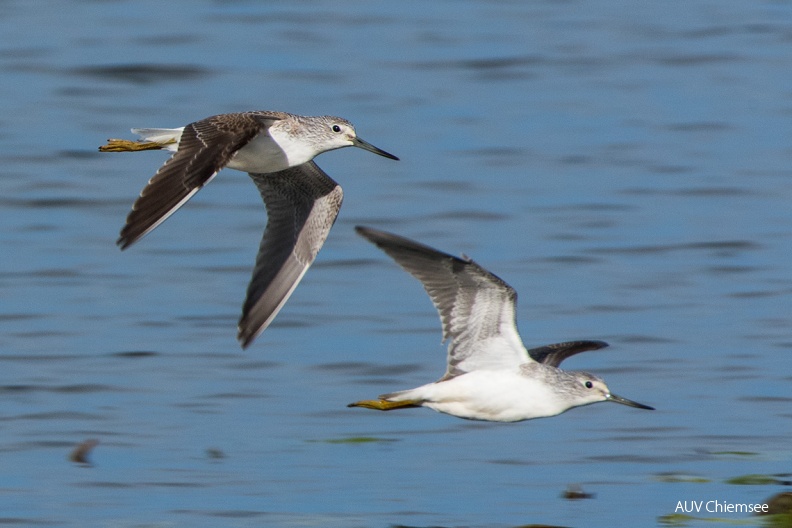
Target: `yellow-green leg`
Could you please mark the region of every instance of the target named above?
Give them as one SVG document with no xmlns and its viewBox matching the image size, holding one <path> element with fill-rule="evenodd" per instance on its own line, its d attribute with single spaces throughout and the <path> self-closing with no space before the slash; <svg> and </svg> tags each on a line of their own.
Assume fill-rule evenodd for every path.
<svg viewBox="0 0 792 528">
<path fill-rule="evenodd" d="M 376 410 L 387 411 L 402 408 L 413 408 L 421 406 L 419 401 L 412 400 L 400 401 L 391 401 L 379 399 L 375 400 L 363 400 L 349 404 L 348 407 L 362 407 Z"/>
<path fill-rule="evenodd" d="M 119 152 L 132 151 L 155 150 L 163 149 L 177 141 L 171 140 L 164 142 L 136 141 L 120 139 L 109 139 L 106 145 L 99 146 L 99 151 L 104 152 Z"/>
</svg>

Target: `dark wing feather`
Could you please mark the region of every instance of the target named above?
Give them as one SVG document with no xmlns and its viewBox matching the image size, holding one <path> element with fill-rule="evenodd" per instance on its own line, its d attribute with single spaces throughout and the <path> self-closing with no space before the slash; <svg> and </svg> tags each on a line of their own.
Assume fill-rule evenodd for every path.
<svg viewBox="0 0 792 528">
<path fill-rule="evenodd" d="M 266 205 L 268 220 L 243 308 L 238 330 L 238 338 L 245 349 L 271 322 L 285 303 L 320 250 L 336 218 L 342 202 L 342 189 L 312 161 L 302 165 L 274 173 L 250 175 L 258 188 Z"/>
<path fill-rule="evenodd" d="M 501 279 L 469 259 L 461 259 L 399 236 L 365 227 L 356 227 L 357 232 L 375 244 L 422 283 L 438 311 L 442 322 L 444 339 L 449 339 L 447 372 L 444 379 L 477 369 L 494 368 L 510 368 L 531 361 L 517 332 L 515 317 L 516 292 Z"/>
<path fill-rule="evenodd" d="M 277 119 L 277 117 L 251 113 L 238 113 L 210 117 L 185 126 L 180 139 L 177 152 L 158 170 L 141 192 L 126 220 L 117 243 L 123 249 L 127 248 L 163 222 L 215 176 L 229 161 L 236 152 Z"/>
<path fill-rule="evenodd" d="M 583 340 L 579 341 L 575 341 L 559 343 L 529 349 L 528 354 L 536 361 L 543 364 L 554 367 L 558 367 L 564 360 L 576 354 L 587 351 L 600 349 L 609 346 L 607 342 L 590 340 Z"/>
</svg>

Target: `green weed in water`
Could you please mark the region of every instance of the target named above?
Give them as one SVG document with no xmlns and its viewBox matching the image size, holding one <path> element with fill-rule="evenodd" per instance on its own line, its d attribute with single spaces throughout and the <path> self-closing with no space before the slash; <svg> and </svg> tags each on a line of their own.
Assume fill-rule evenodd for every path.
<svg viewBox="0 0 792 528">
<path fill-rule="evenodd" d="M 333 444 L 353 444 L 376 443 L 381 443 L 396 442 L 396 439 L 369 437 L 350 437 L 348 438 L 333 439 L 313 440 L 307 440 L 310 442 L 319 442 Z"/>
<path fill-rule="evenodd" d="M 751 474 L 731 478 L 726 480 L 724 483 L 736 485 L 769 485 L 778 483 L 778 479 L 769 475 Z"/>
<path fill-rule="evenodd" d="M 774 515 L 769 515 L 762 518 L 762 526 L 769 528 L 792 528 L 792 514 L 776 514 Z"/>
<path fill-rule="evenodd" d="M 658 524 L 664 526 L 668 526 L 685 527 L 693 524 L 697 525 L 704 522 L 718 523 L 726 525 L 732 525 L 757 526 L 758 520 L 756 517 L 744 519 L 734 519 L 714 517 L 713 518 L 699 517 L 683 514 L 675 514 L 665 515 L 658 517 Z"/>
</svg>

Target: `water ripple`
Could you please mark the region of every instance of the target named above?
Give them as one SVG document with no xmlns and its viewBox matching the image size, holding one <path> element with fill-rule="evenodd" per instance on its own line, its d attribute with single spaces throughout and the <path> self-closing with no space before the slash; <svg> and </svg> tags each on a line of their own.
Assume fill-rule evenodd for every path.
<svg viewBox="0 0 792 528">
<path fill-rule="evenodd" d="M 69 70 L 71 74 L 93 78 L 126 82 L 134 84 L 150 84 L 160 82 L 190 81 L 210 76 L 214 71 L 205 67 L 197 65 L 161 64 L 136 64 L 118 64 L 80 67 Z"/>
</svg>

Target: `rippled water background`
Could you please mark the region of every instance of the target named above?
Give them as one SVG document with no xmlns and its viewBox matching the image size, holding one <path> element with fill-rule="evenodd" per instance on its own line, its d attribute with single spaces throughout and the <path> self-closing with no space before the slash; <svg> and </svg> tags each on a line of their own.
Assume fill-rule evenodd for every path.
<svg viewBox="0 0 792 528">
<path fill-rule="evenodd" d="M 682 499 L 761 503 L 783 485 L 727 485 L 731 476 L 792 472 L 792 318 L 792 5 L 789 1 L 609 2 L 559 1 L 250 2 L 126 1 L 24 2 L 0 2 L 0 524 L 18 526 L 167 526 L 510 527 L 534 523 L 594 527 L 654 525 Z M 131 137 L 130 126 L 178 126 L 212 114 L 251 109 L 342 115 L 352 120 L 363 138 L 403 158 L 398 164 L 352 148 L 325 154 L 317 162 L 345 187 L 345 205 L 322 253 L 274 324 L 245 353 L 235 343 L 235 326 L 265 217 L 257 191 L 244 174 L 227 170 L 156 231 L 124 254 L 113 244 L 134 197 L 164 159 L 162 153 L 99 154 L 95 148 L 109 137 Z M 356 223 L 392 230 L 453 253 L 465 252 L 507 280 L 520 292 L 519 326 L 529 347 L 574 338 L 605 339 L 612 347 L 570 359 L 564 367 L 600 373 L 617 393 L 657 407 L 653 413 L 600 403 L 550 419 L 506 425 L 466 422 L 421 409 L 383 414 L 344 407 L 350 401 L 431 381 L 444 371 L 444 353 L 435 312 L 418 284 L 353 232 Z M 73 446 L 91 437 L 100 440 L 87 467 L 67 460 Z M 567 501 L 560 494 L 576 484 L 595 498 Z"/>
</svg>

